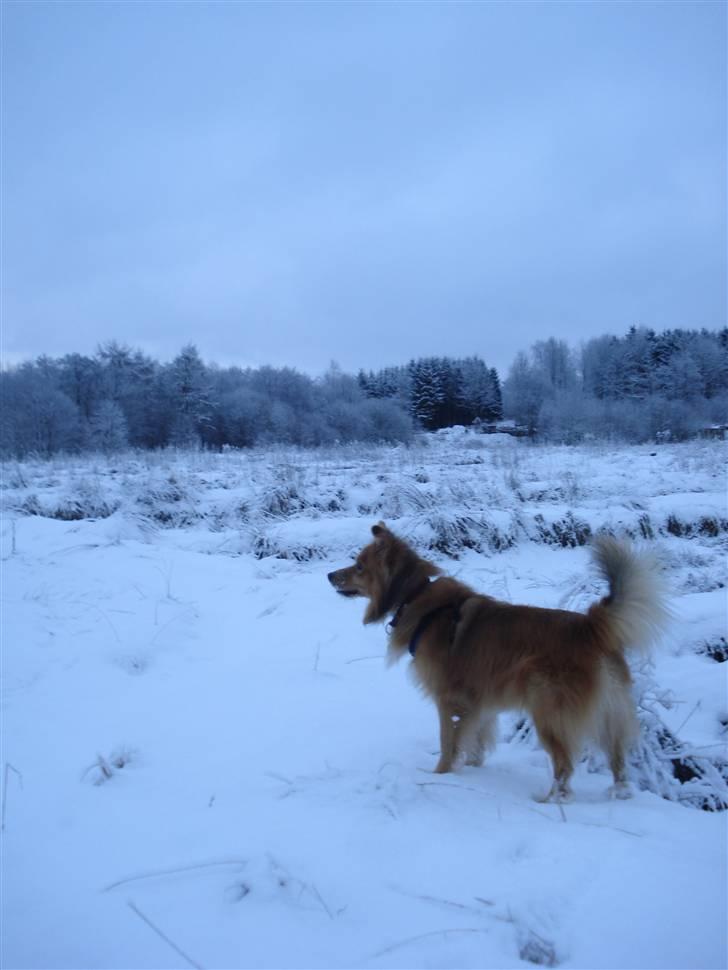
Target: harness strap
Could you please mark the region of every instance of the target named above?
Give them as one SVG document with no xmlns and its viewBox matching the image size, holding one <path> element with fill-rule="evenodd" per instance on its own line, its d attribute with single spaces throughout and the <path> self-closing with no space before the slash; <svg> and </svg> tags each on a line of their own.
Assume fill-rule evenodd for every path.
<svg viewBox="0 0 728 970">
<path fill-rule="evenodd" d="M 423 592 L 429 587 L 430 583 L 429 577 L 419 586 L 411 596 L 400 604 L 389 623 L 387 625 L 387 631 L 390 632 L 397 626 L 401 618 L 402 611 Z"/>
<path fill-rule="evenodd" d="M 453 631 L 460 619 L 460 610 L 462 603 L 450 603 L 439 607 L 424 615 L 421 619 L 416 628 L 410 641 L 408 649 L 410 654 L 414 658 L 419 645 L 420 640 L 434 618 L 440 613 L 446 610 L 453 610 L 455 614 L 454 618 Z"/>
</svg>

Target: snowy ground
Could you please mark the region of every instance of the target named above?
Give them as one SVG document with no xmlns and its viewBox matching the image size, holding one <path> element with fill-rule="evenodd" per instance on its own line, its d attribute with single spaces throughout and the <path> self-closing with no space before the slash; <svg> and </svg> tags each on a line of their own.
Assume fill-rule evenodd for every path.
<svg viewBox="0 0 728 970">
<path fill-rule="evenodd" d="M 655 659 L 661 718 L 696 754 L 719 753 L 727 735 L 726 667 L 701 651 L 725 638 L 725 450 L 720 442 L 638 448 L 538 448 L 508 439 L 450 434 L 404 449 L 145 456 L 8 465 L 3 484 L 3 967 L 438 967 L 715 968 L 726 964 L 726 817 L 640 791 L 631 802 L 607 801 L 608 773 L 586 759 L 576 772 L 574 802 L 562 808 L 532 801 L 548 782 L 547 756 L 530 742 L 502 741 L 485 767 L 436 777 L 436 713 L 409 683 L 406 668 L 384 669 L 385 631 L 361 626 L 362 604 L 335 596 L 324 577 L 366 541 L 370 524 L 381 517 L 449 570 L 486 592 L 516 601 L 581 608 L 602 591 L 586 571 L 588 530 L 607 528 L 647 540 L 659 550 L 673 593 L 676 625 Z"/>
</svg>

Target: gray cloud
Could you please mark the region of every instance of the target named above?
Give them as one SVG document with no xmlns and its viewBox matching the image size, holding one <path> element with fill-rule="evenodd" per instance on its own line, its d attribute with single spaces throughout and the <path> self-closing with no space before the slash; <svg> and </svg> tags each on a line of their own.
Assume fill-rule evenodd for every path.
<svg viewBox="0 0 728 970">
<path fill-rule="evenodd" d="M 292 364 L 316 372 L 334 357 L 347 369 L 400 362 L 415 354 L 478 353 L 501 368 L 532 341 L 550 333 L 574 342 L 603 331 L 623 332 L 629 325 L 718 327 L 725 324 L 725 6 L 711 3 L 569 4 L 317 4 L 6 3 L 4 39 L 4 351 L 9 358 L 93 348 L 113 336 L 166 358 L 192 340 L 206 357 L 224 362 Z"/>
</svg>

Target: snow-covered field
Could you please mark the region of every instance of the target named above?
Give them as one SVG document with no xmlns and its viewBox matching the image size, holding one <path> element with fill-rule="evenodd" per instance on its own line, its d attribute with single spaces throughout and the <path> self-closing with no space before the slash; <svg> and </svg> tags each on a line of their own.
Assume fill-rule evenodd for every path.
<svg viewBox="0 0 728 970">
<path fill-rule="evenodd" d="M 725 662 L 726 507 L 725 444 L 714 441 L 655 447 L 542 448 L 506 437 L 451 434 L 427 437 L 411 448 L 142 455 L 7 465 L 3 483 L 3 945 L 2 967 L 440 967 L 715 968 L 726 964 L 726 812 L 701 811 L 692 804 L 706 783 L 673 779 L 669 750 L 662 753 L 664 797 L 643 789 L 629 802 L 607 800 L 610 777 L 599 760 L 585 758 L 574 777 L 575 801 L 563 807 L 531 799 L 549 783 L 547 757 L 509 715 L 502 719 L 502 740 L 484 768 L 433 776 L 437 744 L 436 713 L 410 684 L 405 667 L 385 669 L 385 631 L 361 626 L 362 604 L 335 596 L 325 577 L 368 540 L 370 524 L 382 518 L 440 564 L 483 591 L 514 601 L 581 608 L 604 591 L 587 570 L 589 533 L 606 528 L 656 547 L 671 588 L 675 623 L 649 670 L 640 674 L 642 714 L 659 718 L 697 762 L 715 765 L 724 751 L 728 721 Z M 636 788 L 653 777 L 635 764 Z"/>
</svg>

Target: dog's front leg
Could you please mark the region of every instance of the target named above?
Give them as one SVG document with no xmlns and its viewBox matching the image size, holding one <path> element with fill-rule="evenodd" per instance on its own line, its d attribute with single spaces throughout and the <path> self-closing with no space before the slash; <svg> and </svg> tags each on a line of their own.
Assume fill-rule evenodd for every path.
<svg viewBox="0 0 728 970">
<path fill-rule="evenodd" d="M 441 702 L 438 706 L 440 725 L 440 757 L 434 773 L 446 773 L 451 772 L 461 750 L 461 743 L 463 738 L 468 737 L 469 731 L 472 727 L 472 714 L 464 712 L 453 705 Z"/>
<path fill-rule="evenodd" d="M 451 771 L 455 753 L 455 725 L 452 708 L 444 704 L 438 704 L 438 710 L 440 725 L 440 757 L 434 773 L 447 773 Z"/>
</svg>

